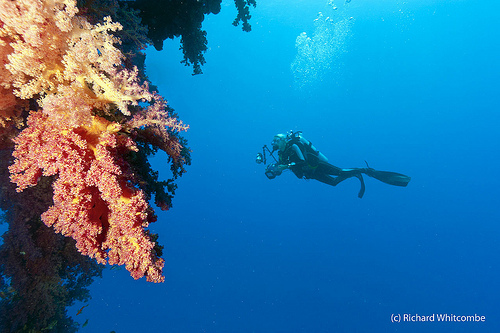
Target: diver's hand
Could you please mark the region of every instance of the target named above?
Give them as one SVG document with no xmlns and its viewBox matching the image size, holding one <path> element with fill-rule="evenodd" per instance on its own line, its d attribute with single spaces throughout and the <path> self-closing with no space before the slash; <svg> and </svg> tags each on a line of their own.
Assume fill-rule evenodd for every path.
<svg viewBox="0 0 500 333">
<path fill-rule="evenodd" d="M 277 168 L 280 172 L 289 168 L 289 163 L 288 165 L 284 164 L 278 164 L 274 167 L 276 167 L 276 170 Z"/>
<path fill-rule="evenodd" d="M 295 162 L 291 162 L 293 163 L 285 164 L 277 165 L 277 167 L 278 167 L 280 171 L 282 171 L 286 169 L 291 169 L 289 168 L 296 165 L 296 163 Z"/>
</svg>

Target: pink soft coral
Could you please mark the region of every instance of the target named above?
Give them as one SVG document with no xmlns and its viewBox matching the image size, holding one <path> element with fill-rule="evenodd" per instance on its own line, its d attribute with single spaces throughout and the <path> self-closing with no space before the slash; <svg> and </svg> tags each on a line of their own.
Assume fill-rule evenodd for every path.
<svg viewBox="0 0 500 333">
<path fill-rule="evenodd" d="M 10 131 L 20 115 L 22 101 L 30 100 L 31 105 L 38 104 L 39 111 L 30 111 L 26 126 L 14 140 L 15 146 L 13 156 L 17 159 L 10 168 L 11 179 L 17 186 L 17 192 L 36 185 L 42 176 L 53 176 L 53 205 L 41 216 L 44 223 L 59 232 L 75 239 L 80 252 L 94 258 L 101 263 L 124 264 L 134 278 L 146 277 L 148 281 L 160 282 L 164 280 L 161 274 L 164 262 L 158 255 L 154 238 L 145 229 L 156 217 L 147 202 L 147 196 L 137 185 L 140 180 L 123 156 L 137 149 L 132 136 L 166 151 L 173 160 L 180 161 L 182 147 L 173 132 L 188 129 L 165 111 L 165 103 L 161 97 L 150 92 L 146 83 L 141 83 L 137 68 L 129 69 L 122 65 L 124 56 L 116 46 L 120 41 L 111 34 L 122 27 L 105 16 L 103 23 L 92 25 L 83 16 L 79 16 L 75 0 L 0 0 L 0 95 L 0 139 L 13 137 L 17 132 Z M 155 100 L 149 108 L 142 108 L 137 102 Z"/>
<path fill-rule="evenodd" d="M 73 238 L 77 241 L 77 247 L 81 253 L 96 258 L 99 263 L 106 263 L 106 257 L 110 264 L 124 264 L 135 279 L 146 276 L 148 281 L 160 282 L 164 279 L 161 274 L 164 261 L 156 256 L 155 245 L 150 236 L 144 229 L 154 219 L 154 215 L 148 205 L 143 192 L 133 187 L 129 181 L 132 176 L 123 172 L 123 165 L 127 163 L 119 156 L 125 150 L 136 149 L 134 144 L 128 137 L 117 133 L 120 127 L 101 118 L 94 117 L 89 127 L 61 128 L 40 112 L 33 112 L 28 119 L 28 127 L 15 139 L 16 147 L 14 154 L 16 161 L 10 168 L 11 180 L 17 184 L 19 192 L 29 186 L 36 185 L 41 176 L 58 175 L 53 185 L 54 193 L 54 205 L 41 216 L 46 225 L 54 227 L 56 231 Z"/>
</svg>

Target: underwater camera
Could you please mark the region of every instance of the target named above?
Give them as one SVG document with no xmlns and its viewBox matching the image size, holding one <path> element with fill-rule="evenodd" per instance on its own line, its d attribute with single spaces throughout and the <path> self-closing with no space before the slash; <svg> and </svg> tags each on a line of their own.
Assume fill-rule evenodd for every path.
<svg viewBox="0 0 500 333">
<path fill-rule="evenodd" d="M 262 152 L 257 153 L 256 159 L 256 163 L 258 164 L 262 164 L 266 165 L 267 161 L 266 151 L 275 161 L 277 163 L 272 163 L 268 165 L 267 165 L 266 169 L 265 174 L 269 179 L 274 179 L 277 175 L 281 174 L 280 170 L 275 167 L 278 162 L 274 156 L 273 155 L 273 151 L 269 150 L 269 148 L 265 144 L 262 148 Z"/>
<path fill-rule="evenodd" d="M 269 164 L 266 168 L 265 174 L 268 179 L 272 179 L 281 174 L 282 172 L 277 168 L 275 163 L 271 163 L 273 164 Z"/>
</svg>

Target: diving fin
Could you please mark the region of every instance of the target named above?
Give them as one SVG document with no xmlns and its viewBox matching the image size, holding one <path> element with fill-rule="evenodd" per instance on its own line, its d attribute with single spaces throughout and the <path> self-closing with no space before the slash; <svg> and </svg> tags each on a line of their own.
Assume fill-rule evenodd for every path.
<svg viewBox="0 0 500 333">
<path fill-rule="evenodd" d="M 411 177 L 398 173 L 394 172 L 384 171 L 380 171 L 373 169 L 369 167 L 367 162 L 365 161 L 368 167 L 364 173 L 371 177 L 388 184 L 396 186 L 406 187 L 411 179 Z"/>
<path fill-rule="evenodd" d="M 365 184 L 363 179 L 362 174 L 358 174 L 354 177 L 357 177 L 360 181 L 361 185 L 360 190 L 358 194 L 358 198 L 362 198 L 365 192 Z"/>
</svg>

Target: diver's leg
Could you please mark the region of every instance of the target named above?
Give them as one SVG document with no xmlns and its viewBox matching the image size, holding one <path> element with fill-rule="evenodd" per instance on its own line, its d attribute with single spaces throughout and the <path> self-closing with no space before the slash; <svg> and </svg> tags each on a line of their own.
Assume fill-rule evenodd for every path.
<svg viewBox="0 0 500 333">
<path fill-rule="evenodd" d="M 346 178 L 353 177 L 357 177 L 363 173 L 366 173 L 366 168 L 348 168 L 346 169 L 341 169 L 340 171 L 340 175 L 344 175 Z"/>
<path fill-rule="evenodd" d="M 342 176 L 346 178 L 355 177 L 357 177 L 357 175 L 361 175 L 362 173 L 366 173 L 367 169 L 368 168 L 345 168 L 347 169 L 340 168 L 329 163 L 320 163 L 317 168 L 316 172 L 319 173 L 323 173 L 329 175 L 338 176 Z"/>
<path fill-rule="evenodd" d="M 342 169 L 331 164 L 326 162 L 323 162 L 319 163 L 316 169 L 316 172 L 328 175 L 338 176 L 342 173 Z"/>
<path fill-rule="evenodd" d="M 326 174 L 314 174 L 313 179 L 315 179 L 321 182 L 332 186 L 336 186 L 339 183 L 348 178 L 349 177 L 344 177 L 338 176 L 334 177 Z"/>
<path fill-rule="evenodd" d="M 350 175 L 341 175 L 334 177 L 324 174 L 316 174 L 314 175 L 314 179 L 332 186 L 335 186 L 341 182 L 348 178 L 355 177 L 359 179 L 361 184 L 360 190 L 357 197 L 361 198 L 363 197 L 365 190 L 365 184 L 362 176 L 360 172 L 356 174 Z"/>
<path fill-rule="evenodd" d="M 358 196 L 360 199 L 364 195 L 365 189 L 365 184 L 363 179 L 362 174 L 367 169 L 363 168 L 342 169 L 328 163 L 322 163 L 314 172 L 313 178 L 321 182 L 334 186 L 348 178 L 355 177 L 360 180 L 361 186 Z M 337 177 L 331 177 L 335 175 Z"/>
<path fill-rule="evenodd" d="M 365 190 L 365 185 L 364 180 L 361 174 L 366 172 L 366 168 L 353 168 L 351 169 L 341 169 L 341 171 L 340 176 L 347 177 L 345 178 L 355 177 L 359 179 L 361 184 L 360 190 L 357 197 L 361 198 L 363 197 Z"/>
</svg>

